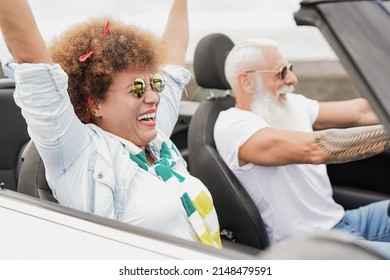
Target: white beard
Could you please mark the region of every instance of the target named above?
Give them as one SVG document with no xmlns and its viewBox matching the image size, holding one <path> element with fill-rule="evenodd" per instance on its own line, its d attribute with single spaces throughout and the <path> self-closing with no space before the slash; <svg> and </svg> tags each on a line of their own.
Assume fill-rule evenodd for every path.
<svg viewBox="0 0 390 280">
<path fill-rule="evenodd" d="M 256 114 L 262 118 L 272 127 L 281 129 L 292 130 L 300 131 L 305 130 L 305 121 L 300 109 L 293 106 L 286 95 L 285 99 L 281 102 L 279 100 L 279 96 L 287 93 L 292 91 L 294 87 L 288 87 L 286 86 L 279 90 L 276 95 L 272 95 L 268 93 L 257 93 L 253 100 L 252 107 L 252 112 Z"/>
</svg>

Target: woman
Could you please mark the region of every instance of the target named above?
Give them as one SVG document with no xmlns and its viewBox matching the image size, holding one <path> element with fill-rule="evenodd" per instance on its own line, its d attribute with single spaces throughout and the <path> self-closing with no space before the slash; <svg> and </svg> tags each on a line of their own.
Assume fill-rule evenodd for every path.
<svg viewBox="0 0 390 280">
<path fill-rule="evenodd" d="M 4 71 L 16 81 L 15 101 L 20 106 L 28 124 L 29 132 L 45 164 L 47 181 L 60 204 L 163 233 L 217 247 L 221 247 L 218 221 L 209 192 L 199 180 L 189 175 L 185 162 L 169 138 L 177 118 L 180 96 L 190 77 L 189 71 L 183 68 L 188 41 L 187 0 L 174 0 L 163 39 L 159 40 L 149 33 L 114 20 L 93 19 L 72 28 L 56 41 L 48 51 L 36 25 L 29 6 L 25 0 L 0 0 L 0 24 L 4 38 L 15 62 L 3 62 Z M 165 43 L 167 56 L 163 56 L 162 48 Z"/>
</svg>

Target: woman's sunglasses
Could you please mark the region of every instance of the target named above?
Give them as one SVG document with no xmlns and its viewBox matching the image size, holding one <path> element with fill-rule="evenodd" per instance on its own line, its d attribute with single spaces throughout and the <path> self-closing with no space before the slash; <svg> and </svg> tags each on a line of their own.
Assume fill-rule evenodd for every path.
<svg viewBox="0 0 390 280">
<path fill-rule="evenodd" d="M 163 77 L 160 73 L 156 73 L 151 77 L 150 84 L 151 88 L 153 92 L 160 93 L 164 90 L 165 86 L 165 81 Z M 137 98 L 141 98 L 146 92 L 146 82 L 141 78 L 136 78 L 131 88 L 130 93 L 133 93 Z"/>
<path fill-rule="evenodd" d="M 293 69 L 293 65 L 294 64 L 290 63 L 286 65 L 285 65 L 280 68 L 280 70 L 253 70 L 243 71 L 246 73 L 270 73 L 275 72 L 279 78 L 283 80 L 286 77 L 287 73 L 288 70 L 292 71 Z"/>
</svg>

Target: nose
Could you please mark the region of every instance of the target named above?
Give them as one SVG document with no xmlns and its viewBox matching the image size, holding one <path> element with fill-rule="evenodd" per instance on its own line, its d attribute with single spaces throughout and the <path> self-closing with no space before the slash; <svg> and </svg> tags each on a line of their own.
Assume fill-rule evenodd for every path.
<svg viewBox="0 0 390 280">
<path fill-rule="evenodd" d="M 158 104 L 160 100 L 160 94 L 153 91 L 152 90 L 150 85 L 148 85 L 144 100 L 145 103 L 153 103 Z"/>
<path fill-rule="evenodd" d="M 292 85 L 294 86 L 298 84 L 298 79 L 294 73 L 290 70 L 288 70 L 286 76 L 284 80 L 284 83 L 288 85 Z"/>
</svg>

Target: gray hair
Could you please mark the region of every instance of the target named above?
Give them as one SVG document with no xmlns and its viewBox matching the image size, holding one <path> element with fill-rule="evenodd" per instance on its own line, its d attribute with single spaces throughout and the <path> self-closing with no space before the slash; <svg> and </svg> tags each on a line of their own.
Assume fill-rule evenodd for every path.
<svg viewBox="0 0 390 280">
<path fill-rule="evenodd" d="M 278 43 L 272 40 L 268 39 L 253 39 L 244 41 L 235 45 L 228 55 L 225 62 L 225 75 L 227 80 L 231 86 L 234 86 L 237 77 L 240 72 L 248 70 L 255 67 L 264 60 L 264 57 L 262 51 L 263 48 L 272 48 L 279 49 Z"/>
</svg>

